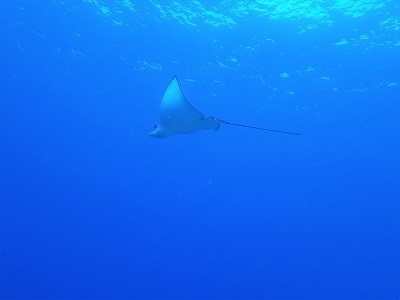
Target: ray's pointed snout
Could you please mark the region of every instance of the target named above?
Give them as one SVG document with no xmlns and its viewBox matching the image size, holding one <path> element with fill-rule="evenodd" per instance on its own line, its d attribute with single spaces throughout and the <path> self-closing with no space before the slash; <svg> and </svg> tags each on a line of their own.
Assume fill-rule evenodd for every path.
<svg viewBox="0 0 400 300">
<path fill-rule="evenodd" d="M 148 136 L 158 138 L 160 137 L 159 132 L 158 124 L 157 124 L 155 125 L 154 125 L 152 130 L 148 135 Z"/>
</svg>

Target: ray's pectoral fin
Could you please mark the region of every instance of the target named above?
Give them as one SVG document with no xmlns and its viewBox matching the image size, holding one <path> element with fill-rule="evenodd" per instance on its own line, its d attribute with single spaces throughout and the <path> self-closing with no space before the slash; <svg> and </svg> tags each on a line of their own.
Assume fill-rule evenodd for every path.
<svg viewBox="0 0 400 300">
<path fill-rule="evenodd" d="M 161 101 L 160 108 L 160 119 L 161 123 L 167 124 L 171 124 L 186 123 L 195 121 L 204 118 L 204 115 L 200 112 L 188 102 L 181 91 L 178 81 L 176 76 L 174 76 L 165 91 Z"/>
</svg>

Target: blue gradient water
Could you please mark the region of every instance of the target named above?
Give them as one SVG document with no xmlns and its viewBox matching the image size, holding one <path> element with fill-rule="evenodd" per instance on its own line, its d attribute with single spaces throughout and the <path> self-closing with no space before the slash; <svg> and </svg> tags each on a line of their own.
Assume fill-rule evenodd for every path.
<svg viewBox="0 0 400 300">
<path fill-rule="evenodd" d="M 1 188 L 0 299 L 7 299 L 336 299 L 400 299 L 400 261 L 399 214 L 400 184 L 400 74 L 400 19 L 398 1 L 219 1 L 89 1 L 21 1 L 1 0 L 0 5 Z M 221 125 L 219 132 L 207 131 L 161 139 L 146 136 L 158 121 L 158 109 L 163 91 L 174 74 L 178 76 L 183 93 L 190 102 L 206 115 L 237 123 L 303 133 L 295 136 Z"/>
</svg>

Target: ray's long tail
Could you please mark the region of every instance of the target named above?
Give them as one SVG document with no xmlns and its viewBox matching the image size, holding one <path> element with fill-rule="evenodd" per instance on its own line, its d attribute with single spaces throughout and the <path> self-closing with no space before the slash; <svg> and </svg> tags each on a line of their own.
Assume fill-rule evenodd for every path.
<svg viewBox="0 0 400 300">
<path fill-rule="evenodd" d="M 236 126 L 243 127 L 247 128 L 260 130 L 273 132 L 286 134 L 297 135 L 302 135 L 299 133 L 284 131 L 277 130 L 271 129 L 258 127 L 246 125 L 229 122 L 227 121 L 214 118 L 217 121 L 222 124 L 224 124 Z"/>
</svg>

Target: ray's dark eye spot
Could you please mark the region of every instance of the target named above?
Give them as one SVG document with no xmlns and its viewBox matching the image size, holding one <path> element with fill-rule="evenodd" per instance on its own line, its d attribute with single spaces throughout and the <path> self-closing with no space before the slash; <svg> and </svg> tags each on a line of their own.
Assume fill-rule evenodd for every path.
<svg viewBox="0 0 400 300">
<path fill-rule="evenodd" d="M 153 126 L 153 129 L 156 129 L 158 125 L 157 124 Z"/>
</svg>

